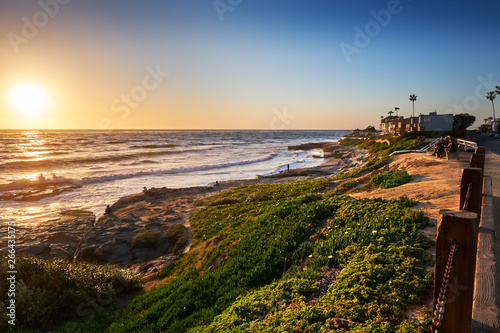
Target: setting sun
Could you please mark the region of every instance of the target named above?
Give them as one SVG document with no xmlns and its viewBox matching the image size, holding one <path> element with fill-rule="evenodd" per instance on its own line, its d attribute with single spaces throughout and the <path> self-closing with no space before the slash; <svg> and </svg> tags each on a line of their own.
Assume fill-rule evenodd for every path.
<svg viewBox="0 0 500 333">
<path fill-rule="evenodd" d="M 44 89 L 36 85 L 29 83 L 23 83 L 17 85 L 12 88 L 9 94 L 9 101 L 12 107 L 17 111 L 26 115 L 34 115 L 42 113 L 48 108 L 50 100 L 49 96 Z"/>
</svg>

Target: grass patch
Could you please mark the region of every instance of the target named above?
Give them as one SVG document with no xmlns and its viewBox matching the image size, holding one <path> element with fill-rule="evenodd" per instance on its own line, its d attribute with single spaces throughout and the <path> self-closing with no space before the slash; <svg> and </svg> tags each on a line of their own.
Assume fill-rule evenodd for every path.
<svg viewBox="0 0 500 333">
<path fill-rule="evenodd" d="M 358 189 L 358 191 L 367 191 L 376 188 L 380 188 L 384 189 L 393 188 L 404 184 L 409 182 L 414 179 L 408 174 L 406 170 L 389 170 L 391 171 L 386 171 L 372 176 L 367 184 Z"/>
<path fill-rule="evenodd" d="M 346 193 L 357 186 L 358 186 L 358 182 L 351 180 L 352 181 L 347 181 L 341 184 L 335 188 L 331 194 L 339 195 L 340 194 L 344 194 Z"/>
<path fill-rule="evenodd" d="M 373 158 L 367 163 L 360 168 L 354 170 L 346 173 L 341 174 L 331 178 L 333 180 L 339 180 L 351 178 L 355 177 L 363 173 L 364 172 L 369 172 L 384 167 L 388 159 L 387 155 L 382 157 L 375 157 Z"/>
<path fill-rule="evenodd" d="M 139 287 L 141 281 L 127 272 L 111 266 L 102 266 L 86 263 L 73 263 L 63 260 L 47 260 L 19 254 L 16 257 L 16 328 L 22 331 L 47 331 L 68 320 L 80 316 L 95 315 L 97 307 L 112 305 L 115 295 L 120 292 L 125 292 Z M 7 283 L 1 282 L 0 287 L 0 305 L 3 310 L 7 308 Z M 3 255 L 0 259 L 0 279 L 5 282 L 7 278 L 7 257 Z M 6 311 L 1 311 L 0 330 L 6 332 L 11 327 L 7 323 Z"/>
<path fill-rule="evenodd" d="M 131 243 L 131 248 L 144 248 L 153 249 L 157 248 L 158 244 L 158 236 L 160 233 L 160 231 L 147 230 L 142 232 L 141 232 L 133 237 Z"/>
<path fill-rule="evenodd" d="M 372 139 L 368 140 L 358 140 L 345 137 L 338 142 L 342 145 L 355 146 L 361 149 L 366 149 L 370 152 L 376 156 L 380 157 L 387 156 L 395 151 L 402 150 L 417 150 L 424 147 L 426 143 L 413 136 L 396 136 L 388 135 L 383 137 L 378 137 L 375 139 L 387 139 L 391 143 L 390 145 L 385 142 L 375 142 L 377 141 Z"/>
<path fill-rule="evenodd" d="M 172 251 L 174 254 L 181 251 L 188 245 L 189 239 L 188 229 L 184 226 L 180 224 L 175 224 L 169 228 L 165 234 L 164 239 L 174 246 Z"/>
</svg>

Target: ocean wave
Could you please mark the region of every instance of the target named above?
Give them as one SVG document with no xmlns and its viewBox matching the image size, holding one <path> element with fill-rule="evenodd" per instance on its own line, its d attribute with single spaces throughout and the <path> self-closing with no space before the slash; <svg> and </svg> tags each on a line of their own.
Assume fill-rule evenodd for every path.
<svg viewBox="0 0 500 333">
<path fill-rule="evenodd" d="M 15 170 L 26 170 L 56 167 L 65 166 L 90 165 L 102 163 L 116 163 L 129 160 L 133 160 L 143 158 L 151 158 L 151 157 L 176 154 L 183 154 L 197 152 L 202 152 L 212 150 L 212 148 L 201 148 L 197 149 L 193 149 L 161 150 L 156 150 L 132 153 L 105 155 L 80 158 L 82 157 L 54 158 L 42 158 L 23 160 L 23 156 L 18 156 L 17 160 L 0 163 L 0 168 Z"/>
<path fill-rule="evenodd" d="M 49 185 L 64 184 L 69 184 L 77 186 L 81 186 L 81 180 L 69 178 L 63 176 L 59 176 L 53 173 L 40 173 L 34 177 L 26 178 L 28 177 L 18 179 L 10 183 L 4 184 L 0 184 L 0 192 L 20 190 L 36 187 L 41 187 Z"/>
<path fill-rule="evenodd" d="M 0 192 L 12 191 L 33 188 L 38 188 L 50 185 L 52 186 L 59 185 L 69 185 L 80 186 L 110 181 L 128 179 L 137 177 L 174 174 L 195 172 L 251 164 L 263 162 L 273 159 L 278 154 L 272 153 L 263 157 L 253 159 L 215 164 L 200 165 L 196 166 L 175 168 L 158 170 L 142 171 L 98 176 L 84 177 L 80 179 L 69 178 L 51 173 L 41 173 L 32 178 L 22 178 L 7 184 L 0 184 Z M 149 162 L 145 160 L 144 162 Z"/>
<path fill-rule="evenodd" d="M 137 177 L 148 176 L 152 176 L 166 174 L 166 175 L 171 174 L 186 173 L 210 170 L 243 165 L 245 165 L 264 162 L 272 159 L 278 154 L 272 153 L 264 157 L 248 160 L 215 164 L 176 168 L 159 170 L 143 171 L 128 173 L 110 175 L 90 177 L 85 177 L 81 179 L 81 184 L 87 184 L 98 183 L 108 181 L 128 179 Z"/>
<path fill-rule="evenodd" d="M 131 148 L 148 149 L 154 149 L 167 148 L 171 148 L 179 146 L 175 144 L 147 144 L 145 145 L 138 145 L 131 146 Z"/>
<path fill-rule="evenodd" d="M 156 164 L 160 163 L 158 161 L 150 160 L 140 160 L 142 161 L 138 161 L 128 164 L 129 165 L 134 166 L 146 164 Z"/>
</svg>

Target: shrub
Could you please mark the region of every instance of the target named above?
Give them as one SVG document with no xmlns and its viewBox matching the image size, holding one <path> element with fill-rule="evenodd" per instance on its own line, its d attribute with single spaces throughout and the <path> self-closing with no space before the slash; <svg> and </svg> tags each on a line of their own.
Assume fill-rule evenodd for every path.
<svg viewBox="0 0 500 333">
<path fill-rule="evenodd" d="M 46 331 L 65 321 L 77 316 L 82 309 L 89 310 L 89 301 L 97 303 L 101 300 L 105 300 L 105 305 L 109 305 L 117 292 L 127 291 L 137 288 L 141 281 L 130 273 L 111 266 L 103 266 L 87 263 L 73 263 L 61 259 L 55 260 L 47 260 L 25 255 L 17 254 L 16 259 L 16 290 L 16 328 L 30 330 L 36 329 Z M 7 298 L 6 283 L 0 283 L 0 301 L 2 309 L 6 307 Z M 3 255 L 0 259 L 0 280 L 6 281 L 7 258 Z M 6 322 L 1 321 L 0 330 L 7 332 Z"/>
<path fill-rule="evenodd" d="M 352 181 L 347 181 L 341 184 L 337 187 L 335 189 L 333 192 L 335 194 L 343 194 L 356 187 L 359 184 L 355 181 L 354 181 L 350 180 Z"/>
<path fill-rule="evenodd" d="M 158 245 L 158 236 L 160 232 L 160 231 L 147 230 L 135 235 L 132 239 L 131 244 L 131 248 L 144 248 L 155 249 Z"/>
<path fill-rule="evenodd" d="M 184 226 L 180 224 L 175 224 L 168 229 L 164 236 L 165 240 L 172 244 L 173 248 L 172 253 L 176 253 L 183 250 L 189 243 L 189 234 L 188 229 Z"/>
<path fill-rule="evenodd" d="M 356 146 L 360 149 L 366 149 L 377 156 L 382 157 L 387 156 L 391 153 L 395 151 L 402 150 L 416 150 L 424 147 L 426 143 L 422 141 L 418 140 L 418 138 L 413 135 L 407 136 L 393 136 L 389 135 L 382 138 L 387 139 L 392 143 L 389 145 L 385 142 L 378 142 L 378 143 L 373 140 L 363 140 L 363 141 L 346 138 L 339 141 L 339 144 L 352 146 Z"/>
<path fill-rule="evenodd" d="M 403 170 L 392 170 L 384 172 L 375 175 L 371 177 L 370 182 L 367 184 L 369 188 L 378 187 L 384 189 L 396 187 L 409 182 L 412 180 L 412 177 L 408 175 L 407 171 Z"/>
</svg>

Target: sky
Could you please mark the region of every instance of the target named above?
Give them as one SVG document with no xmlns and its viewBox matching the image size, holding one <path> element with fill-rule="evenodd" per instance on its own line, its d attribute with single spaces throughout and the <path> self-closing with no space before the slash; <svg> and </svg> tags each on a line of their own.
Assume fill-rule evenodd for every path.
<svg viewBox="0 0 500 333">
<path fill-rule="evenodd" d="M 500 2 L 492 0 L 469 1 L 353 0 L 160 0 L 141 1 L 121 0 L 0 0 L 0 129 L 353 129 L 379 125 L 381 116 L 398 106 L 400 116 L 411 116 L 413 112 L 409 94 L 417 95 L 414 114 L 467 112 L 476 116 L 476 127 L 492 114 L 492 104 L 484 97 L 500 83 Z M 13 100 L 12 91 L 22 83 L 42 91 L 44 99 L 31 90 L 18 89 L 18 98 Z"/>
</svg>

